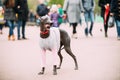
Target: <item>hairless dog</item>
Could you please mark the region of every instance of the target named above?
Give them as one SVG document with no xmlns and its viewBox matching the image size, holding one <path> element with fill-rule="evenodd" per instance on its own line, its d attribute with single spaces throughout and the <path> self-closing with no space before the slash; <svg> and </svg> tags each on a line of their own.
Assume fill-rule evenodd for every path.
<svg viewBox="0 0 120 80">
<path fill-rule="evenodd" d="M 65 50 L 73 59 L 75 63 L 75 70 L 78 70 L 78 66 L 77 62 L 76 57 L 72 52 L 70 46 L 70 38 L 67 32 L 64 30 L 57 28 L 51 27 L 52 23 L 52 22 L 48 16 L 42 16 L 44 17 L 40 18 L 40 42 L 41 54 L 41 58 L 42 68 L 41 72 L 38 73 L 39 75 L 44 74 L 46 61 L 45 58 L 45 54 L 46 50 L 49 50 L 53 52 L 53 57 L 54 61 L 53 66 L 53 75 L 57 75 L 57 69 L 60 69 L 61 67 L 62 62 L 63 58 L 62 53 L 61 55 L 61 50 L 64 49 L 65 49 Z M 60 63 L 58 67 L 57 66 L 57 58 L 56 58 L 57 56 L 58 55 L 60 59 Z"/>
</svg>

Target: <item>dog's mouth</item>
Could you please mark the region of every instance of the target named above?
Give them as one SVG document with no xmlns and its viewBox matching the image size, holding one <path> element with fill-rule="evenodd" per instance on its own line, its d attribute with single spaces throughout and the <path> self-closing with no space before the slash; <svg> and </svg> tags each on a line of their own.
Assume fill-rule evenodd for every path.
<svg viewBox="0 0 120 80">
<path fill-rule="evenodd" d="M 50 23 L 46 23 L 45 26 L 47 29 L 50 29 L 51 25 Z"/>
</svg>

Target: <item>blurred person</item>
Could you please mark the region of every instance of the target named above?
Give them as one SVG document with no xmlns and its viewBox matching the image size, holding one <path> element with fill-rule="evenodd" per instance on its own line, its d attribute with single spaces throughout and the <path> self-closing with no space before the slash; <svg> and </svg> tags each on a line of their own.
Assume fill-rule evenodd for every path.
<svg viewBox="0 0 120 80">
<path fill-rule="evenodd" d="M 46 4 L 45 6 L 44 0 L 38 0 L 39 4 L 37 5 L 36 12 L 36 22 L 38 27 L 40 23 L 40 19 L 39 18 L 41 17 L 49 14 L 49 8 L 48 8 Z"/>
<path fill-rule="evenodd" d="M 117 39 L 120 40 L 120 0 L 111 0 L 110 14 L 110 16 L 114 16 L 116 24 L 117 34 Z"/>
<path fill-rule="evenodd" d="M 5 23 L 4 16 L 4 11 L 3 6 L 4 5 L 0 4 L 0 34 L 4 33 L 2 32 L 3 24 Z"/>
<path fill-rule="evenodd" d="M 85 31 L 85 35 L 88 36 L 88 32 L 91 36 L 93 36 L 92 31 L 94 23 L 94 12 L 95 4 L 94 0 L 82 0 L 84 12 L 85 19 L 86 25 Z M 89 19 L 91 23 L 90 26 L 90 28 L 88 25 Z"/>
<path fill-rule="evenodd" d="M 51 10 L 51 12 L 50 17 L 53 23 L 53 25 L 51 26 L 55 27 L 59 27 L 60 24 L 58 20 L 60 19 L 58 18 L 62 18 L 62 14 L 61 16 L 58 12 L 58 8 L 57 5 L 52 5 Z"/>
<path fill-rule="evenodd" d="M 4 0 L 3 4 L 4 6 L 4 11 L 5 9 L 4 14 L 4 19 L 7 20 L 7 21 L 9 28 L 8 40 L 13 40 L 14 41 L 15 40 L 14 29 L 14 22 L 16 18 L 15 11 L 14 12 L 15 6 L 15 0 Z"/>
<path fill-rule="evenodd" d="M 36 10 L 37 16 L 38 18 L 43 16 L 48 15 L 49 11 L 48 7 L 47 6 L 46 4 L 45 6 L 44 0 L 38 0 L 39 2 L 38 6 L 37 4 L 37 9 Z"/>
<path fill-rule="evenodd" d="M 77 33 L 76 28 L 78 24 L 80 19 L 80 15 L 81 11 L 83 11 L 82 1 L 80 0 L 66 0 L 64 1 L 63 10 L 68 19 L 68 21 L 73 27 L 73 32 L 71 33 L 73 33 L 72 37 L 75 38 L 77 38 Z"/>
<path fill-rule="evenodd" d="M 20 35 L 20 28 L 22 25 L 22 39 L 27 39 L 25 35 L 25 31 L 26 23 L 28 19 L 28 12 L 29 14 L 28 4 L 27 0 L 16 0 L 16 12 L 18 17 L 17 26 L 17 39 L 20 40 L 21 40 Z"/>
<path fill-rule="evenodd" d="M 35 16 L 32 9 L 29 11 L 29 20 L 30 22 L 34 22 L 35 18 Z"/>
<path fill-rule="evenodd" d="M 104 21 L 104 25 L 105 37 L 108 37 L 108 33 L 107 35 L 108 29 L 108 21 L 110 13 L 110 6 L 111 0 L 99 0 L 99 3 L 98 1 L 100 8 L 101 6 L 101 17 L 102 17 Z"/>
<path fill-rule="evenodd" d="M 57 6 L 58 8 L 58 12 L 61 17 L 58 18 L 58 19 L 59 27 L 60 25 L 63 21 L 63 9 L 61 5 L 62 4 L 58 4 Z"/>
</svg>

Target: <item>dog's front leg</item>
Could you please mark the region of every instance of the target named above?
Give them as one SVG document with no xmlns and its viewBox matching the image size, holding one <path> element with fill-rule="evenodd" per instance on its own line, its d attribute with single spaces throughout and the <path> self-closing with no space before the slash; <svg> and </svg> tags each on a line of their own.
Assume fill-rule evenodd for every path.
<svg viewBox="0 0 120 80">
<path fill-rule="evenodd" d="M 38 73 L 38 75 L 40 75 L 44 74 L 45 70 L 46 62 L 46 50 L 40 50 L 41 52 L 40 51 L 41 57 L 40 55 L 41 59 L 41 65 L 42 67 L 41 72 Z"/>
<path fill-rule="evenodd" d="M 53 75 L 57 75 L 57 65 L 58 60 L 57 56 L 58 58 L 57 49 L 56 48 L 52 50 L 53 54 Z"/>
</svg>

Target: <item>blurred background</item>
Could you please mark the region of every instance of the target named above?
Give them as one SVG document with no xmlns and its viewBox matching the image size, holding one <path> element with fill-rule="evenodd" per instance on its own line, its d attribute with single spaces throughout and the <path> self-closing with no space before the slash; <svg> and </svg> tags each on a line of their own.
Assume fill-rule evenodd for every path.
<svg viewBox="0 0 120 80">
<path fill-rule="evenodd" d="M 53 4 L 59 4 L 63 5 L 64 1 L 65 0 L 44 0 L 45 4 L 49 6 L 51 6 Z M 29 9 L 31 9 L 35 12 L 36 11 L 36 7 L 38 4 L 38 0 L 28 0 Z M 98 15 L 100 14 L 100 10 L 98 4 L 98 0 L 95 0 L 96 5 L 95 10 L 95 14 L 99 14 Z M 4 1 L 5 0 L 0 0 L 0 2 Z"/>
</svg>

